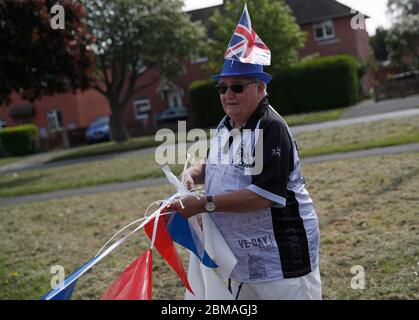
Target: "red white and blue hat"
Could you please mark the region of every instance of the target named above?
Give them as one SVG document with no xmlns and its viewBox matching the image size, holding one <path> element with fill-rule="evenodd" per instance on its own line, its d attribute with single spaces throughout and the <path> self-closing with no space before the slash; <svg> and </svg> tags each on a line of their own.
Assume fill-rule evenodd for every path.
<svg viewBox="0 0 419 320">
<path fill-rule="evenodd" d="M 268 84 L 272 78 L 271 75 L 263 71 L 263 65 L 270 65 L 271 58 L 271 54 L 269 49 L 252 29 L 250 17 L 247 9 L 247 5 L 245 4 L 243 12 L 238 24 L 229 43 L 225 56 L 224 66 L 220 74 L 211 76 L 213 79 L 218 80 L 223 77 L 234 76 L 250 77 L 259 79 Z"/>
</svg>

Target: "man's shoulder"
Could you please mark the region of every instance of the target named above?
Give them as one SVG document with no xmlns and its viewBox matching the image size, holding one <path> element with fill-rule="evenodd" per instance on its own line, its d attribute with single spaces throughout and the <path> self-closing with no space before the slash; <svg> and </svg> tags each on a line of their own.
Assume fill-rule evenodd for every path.
<svg viewBox="0 0 419 320">
<path fill-rule="evenodd" d="M 261 129 L 276 130 L 284 131 L 288 132 L 288 126 L 285 121 L 271 105 L 269 105 L 266 110 L 266 111 L 262 117 L 261 116 L 259 128 Z"/>
</svg>

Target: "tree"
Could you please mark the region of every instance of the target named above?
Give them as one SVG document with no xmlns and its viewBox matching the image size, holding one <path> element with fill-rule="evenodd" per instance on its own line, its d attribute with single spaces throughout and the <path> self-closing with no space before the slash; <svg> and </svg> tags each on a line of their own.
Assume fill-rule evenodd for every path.
<svg viewBox="0 0 419 320">
<path fill-rule="evenodd" d="M 218 10 L 215 11 L 210 20 L 214 28 L 212 38 L 209 42 L 207 54 L 209 58 L 209 62 L 208 66 L 211 71 L 218 72 L 223 64 L 223 58 L 229 41 L 234 31 L 243 10 L 244 4 L 246 1 L 252 23 L 252 28 L 270 49 L 272 55 L 271 64 L 269 71 L 274 74 L 298 61 L 298 50 L 304 46 L 306 34 L 302 32 L 293 15 L 291 9 L 287 6 L 283 0 L 278 1 L 270 0 L 249 0 L 245 1 L 224 1 L 224 9 L 222 13 Z"/>
<path fill-rule="evenodd" d="M 419 14 L 419 0 L 389 0 L 388 5 L 389 11 L 393 13 L 396 21 L 390 29 L 386 38 L 386 43 L 390 58 L 393 63 L 401 65 L 408 65 L 410 69 L 415 69 L 419 67 Z"/>
<path fill-rule="evenodd" d="M 388 1 L 387 5 L 390 12 L 399 16 L 412 15 L 417 15 L 419 12 L 419 0 L 388 0 Z"/>
<path fill-rule="evenodd" d="M 388 58 L 388 52 L 386 46 L 386 39 L 388 32 L 388 31 L 383 28 L 380 27 L 376 29 L 376 34 L 370 38 L 370 44 L 373 50 L 374 54 L 376 60 L 381 61 L 386 61 Z"/>
<path fill-rule="evenodd" d="M 97 67 L 95 76 L 91 80 L 92 87 L 105 96 L 109 102 L 112 114 L 110 125 L 113 139 L 117 141 L 125 141 L 129 136 L 122 115 L 124 110 L 135 93 L 155 83 L 164 76 L 171 77 L 182 70 L 182 61 L 193 56 L 197 49 L 204 33 L 202 27 L 199 23 L 192 23 L 187 15 L 183 13 L 181 9 L 183 4 L 182 0 L 99 0 L 97 1 L 86 1 L 86 6 L 89 12 L 87 22 L 89 28 L 96 38 L 94 46 Z M 142 85 L 138 85 L 138 80 L 146 68 L 155 68 L 159 70 L 158 74 Z"/>
<path fill-rule="evenodd" d="M 43 95 L 48 95 L 88 87 L 93 63 L 93 53 L 88 47 L 92 40 L 92 36 L 87 32 L 82 21 L 83 17 L 86 13 L 79 1 L 69 0 L 59 1 L 65 11 L 65 24 L 63 30 L 54 30 L 50 23 L 54 15 L 50 13 L 52 7 L 58 1 L 52 0 L 21 0 L 17 1 L 9 0 L 0 0 L 0 45 L 1 49 L 0 62 L 0 104 L 9 103 L 12 92 L 20 92 L 23 97 L 32 101 Z"/>
<path fill-rule="evenodd" d="M 386 41 L 387 47 L 391 61 L 400 65 L 407 65 L 413 70 L 419 67 L 419 15 L 407 15 L 400 21 L 394 24 L 387 34 Z"/>
</svg>

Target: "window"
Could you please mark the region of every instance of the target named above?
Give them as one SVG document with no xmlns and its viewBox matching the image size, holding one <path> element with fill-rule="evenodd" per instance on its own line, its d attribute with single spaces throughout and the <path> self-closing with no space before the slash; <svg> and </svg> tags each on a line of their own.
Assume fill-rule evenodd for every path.
<svg viewBox="0 0 419 320">
<path fill-rule="evenodd" d="M 133 101 L 134 113 L 137 120 L 141 120 L 148 119 L 149 117 L 149 113 L 151 109 L 151 107 L 150 102 L 148 98 L 138 98 Z"/>
<path fill-rule="evenodd" d="M 48 129 L 51 131 L 55 131 L 59 130 L 63 128 L 62 115 L 62 111 L 57 109 L 55 110 L 54 110 L 47 112 L 47 117 Z"/>
<path fill-rule="evenodd" d="M 7 127 L 7 125 L 6 120 L 0 119 L 0 129 L 6 127 Z"/>
<path fill-rule="evenodd" d="M 334 31 L 333 24 L 332 20 L 329 20 L 314 24 L 314 35 L 316 40 L 321 40 L 330 39 L 335 37 Z"/>
<path fill-rule="evenodd" d="M 167 96 L 168 104 L 170 109 L 174 109 L 178 108 L 182 106 L 182 101 L 180 93 L 178 91 L 172 90 L 173 91 L 169 91 Z"/>
</svg>

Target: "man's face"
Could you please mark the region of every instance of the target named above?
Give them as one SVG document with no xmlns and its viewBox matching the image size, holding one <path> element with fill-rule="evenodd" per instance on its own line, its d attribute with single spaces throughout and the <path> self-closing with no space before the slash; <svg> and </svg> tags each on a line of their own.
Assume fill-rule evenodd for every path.
<svg viewBox="0 0 419 320">
<path fill-rule="evenodd" d="M 227 86 L 236 85 L 244 85 L 242 93 L 236 93 L 229 87 L 225 93 L 220 95 L 222 105 L 225 112 L 233 121 L 237 126 L 243 126 L 256 109 L 263 96 L 264 90 L 263 84 L 259 83 L 255 79 L 242 77 L 224 77 L 219 80 L 219 85 Z"/>
</svg>

